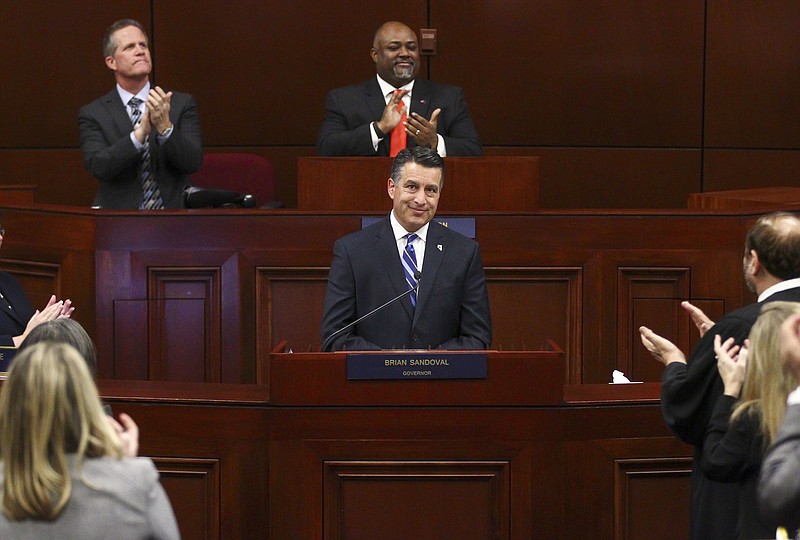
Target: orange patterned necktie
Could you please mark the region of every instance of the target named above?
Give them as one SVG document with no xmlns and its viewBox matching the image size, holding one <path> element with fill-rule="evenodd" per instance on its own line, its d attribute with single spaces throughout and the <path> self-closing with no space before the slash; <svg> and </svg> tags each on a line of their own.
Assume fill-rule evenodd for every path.
<svg viewBox="0 0 800 540">
<path fill-rule="evenodd" d="M 407 134 L 405 130 L 405 123 L 407 119 L 407 115 L 403 111 L 400 122 L 393 128 L 391 133 L 390 146 L 390 157 L 395 157 L 400 150 L 406 148 L 407 144 Z M 404 107 L 402 100 L 398 104 L 397 108 L 400 110 Z M 395 92 L 400 92 L 400 90 L 396 90 Z"/>
</svg>

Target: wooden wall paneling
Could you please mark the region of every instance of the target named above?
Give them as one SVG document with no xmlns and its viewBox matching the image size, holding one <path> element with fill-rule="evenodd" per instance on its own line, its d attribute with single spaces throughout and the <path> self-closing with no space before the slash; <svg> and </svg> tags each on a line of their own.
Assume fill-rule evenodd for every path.
<svg viewBox="0 0 800 540">
<path fill-rule="evenodd" d="M 75 131 L 65 144 L 75 147 L 63 148 L 34 148 L 0 149 L 0 184 L 31 184 L 36 186 L 36 201 L 41 203 L 80 206 L 90 208 L 99 183 L 85 169 L 82 153 L 78 147 L 77 108 L 69 125 Z M 91 100 L 87 96 L 87 103 Z"/>
<path fill-rule="evenodd" d="M 105 395 L 115 412 L 128 412 L 138 423 L 141 433 L 140 455 L 152 457 L 160 470 L 163 484 L 173 505 L 184 540 L 216 538 L 248 540 L 254 538 L 269 538 L 265 533 L 269 528 L 269 471 L 268 414 L 263 408 L 245 407 L 217 398 L 214 406 L 196 404 L 197 399 L 173 399 L 150 403 L 131 398 L 119 399 Z"/>
<path fill-rule="evenodd" d="M 54 293 L 60 299 L 71 299 L 76 308 L 73 317 L 82 324 L 91 336 L 95 331 L 95 223 L 90 212 L 70 212 L 58 207 L 41 206 L 34 210 L 25 207 L 7 206 L 2 209 L 2 224 L 6 229 L 0 260 L 0 267 L 16 276 L 35 308 L 42 309 Z"/>
<path fill-rule="evenodd" d="M 186 260 L 187 254 L 179 251 L 138 251 L 107 254 L 117 259 L 119 276 L 127 276 L 124 289 L 105 293 L 97 310 L 102 313 L 104 328 L 112 334 L 98 344 L 98 351 L 114 351 L 114 376 L 155 380 L 185 380 L 215 382 L 249 382 L 255 380 L 255 358 L 253 348 L 242 342 L 241 335 L 246 324 L 242 318 L 238 264 L 237 256 L 228 250 L 193 253 L 191 260 Z"/>
<path fill-rule="evenodd" d="M 767 188 L 781 186 L 797 186 L 797 171 L 800 167 L 800 151 L 790 149 L 780 150 L 734 149 L 708 149 L 705 153 L 703 164 L 703 191 L 709 192 L 755 188 Z"/>
<path fill-rule="evenodd" d="M 391 440 L 358 440 L 354 438 L 317 438 L 310 434 L 302 439 L 301 447 L 283 440 L 274 445 L 276 463 L 283 470 L 296 471 L 301 486 L 286 486 L 290 497 L 273 496 L 272 524 L 274 537 L 287 538 L 531 538 L 530 513 L 532 498 L 530 446 L 520 441 L 420 439 L 401 434 Z M 323 531 L 309 531 L 306 524 L 298 526 L 281 516 L 298 516 L 294 523 L 312 515 L 320 521 Z M 465 522 L 481 529 L 462 534 Z M 294 496 L 295 491 L 308 493 L 306 500 Z M 362 511 L 371 498 L 371 511 Z M 275 472 L 281 476 L 281 481 L 287 479 L 284 473 Z M 297 535 L 302 530 L 306 530 L 306 536 Z M 306 424 L 306 430 L 317 428 Z M 487 528 L 496 532 L 488 535 Z"/>
<path fill-rule="evenodd" d="M 686 490 L 687 481 L 691 475 L 692 461 L 690 457 L 656 458 L 641 458 L 614 460 L 615 470 L 615 538 L 630 540 L 641 538 L 672 540 L 688 535 L 689 526 L 687 510 L 690 506 L 690 495 Z"/>
<path fill-rule="evenodd" d="M 220 382 L 222 378 L 222 357 L 221 338 L 223 334 L 221 322 L 221 269 L 217 267 L 195 268 L 169 268 L 149 267 L 147 304 L 149 373 L 155 380 L 192 380 L 200 382 Z"/>
<path fill-rule="evenodd" d="M 505 461 L 426 461 L 386 460 L 382 461 L 326 461 L 323 466 L 324 473 L 323 488 L 325 495 L 325 538 L 337 539 L 367 538 L 404 539 L 408 538 L 427 539 L 454 538 L 467 539 L 508 538 L 510 530 L 510 464 Z"/>
<path fill-rule="evenodd" d="M 608 438 L 580 440 L 566 443 L 565 448 L 570 465 L 563 472 L 562 480 L 567 486 L 565 501 L 567 515 L 561 535 L 562 538 L 584 538 L 589 530 L 594 538 L 611 540 L 647 538 L 680 539 L 688 538 L 688 526 L 690 491 L 691 449 L 671 437 L 647 438 L 635 436 L 629 439 L 616 439 Z"/>
<path fill-rule="evenodd" d="M 616 343 L 612 344 L 609 339 L 604 339 L 594 348 L 591 343 L 584 363 L 583 382 L 610 382 L 612 369 L 620 369 L 633 381 L 660 381 L 663 367 L 654 360 L 641 343 L 638 328 L 643 325 L 672 340 L 688 354 L 695 343 L 697 332 L 679 302 L 689 300 L 713 309 L 714 304 L 729 306 L 726 312 L 744 304 L 739 287 L 741 263 L 736 251 L 692 249 L 673 249 L 662 251 L 638 250 L 605 250 L 601 257 L 604 276 L 613 282 L 615 293 L 605 288 L 600 300 L 605 312 L 601 317 L 603 336 L 616 335 Z M 714 296 L 702 296 L 694 291 L 711 282 L 716 283 Z M 730 276 L 728 280 L 720 279 L 721 275 Z"/>
<path fill-rule="evenodd" d="M 502 350 L 542 350 L 547 340 L 552 340 L 564 351 L 567 361 L 565 379 L 569 381 L 577 381 L 581 371 L 582 347 L 582 314 L 584 278 L 581 267 L 500 268 L 488 266 L 485 270 L 492 316 L 493 338 L 491 348 Z"/>
<path fill-rule="evenodd" d="M 640 343 L 638 328 L 643 325 L 672 328 L 676 333 L 664 336 L 676 343 L 687 343 L 686 326 L 678 323 L 686 320 L 678 299 L 689 298 L 691 277 L 690 267 L 619 267 L 617 279 L 618 306 L 617 329 L 617 345 L 616 368 L 624 372 L 631 381 L 660 381 L 663 367 L 660 363 L 654 362 L 652 357 Z"/>
<path fill-rule="evenodd" d="M 320 326 L 324 298 L 327 286 L 328 268 L 287 268 L 258 268 L 256 277 L 257 333 L 257 356 L 260 362 L 267 362 L 268 355 L 282 340 L 287 340 L 290 348 L 297 352 L 318 351 L 321 344 Z"/>
<path fill-rule="evenodd" d="M 431 0 L 431 25 L 439 31 L 437 55 L 430 60 L 432 80 L 463 86 L 482 141 L 488 145 L 619 146 L 648 146 L 677 147 L 698 146 L 701 140 L 704 10 L 702 2 L 687 0 L 655 5 L 629 1 L 589 6 L 579 1 L 548 0 L 534 3 Z M 453 13 L 468 13 L 470 17 L 453 17 Z"/>
<path fill-rule="evenodd" d="M 495 146 L 483 148 L 486 155 L 533 155 L 539 157 L 540 169 L 540 203 L 542 208 L 684 208 L 689 194 L 702 189 L 701 164 L 701 152 L 696 149 L 610 148 L 519 147 Z"/>
<path fill-rule="evenodd" d="M 589 532 L 598 539 L 641 538 L 640 531 L 650 530 L 677 538 L 687 529 L 691 448 L 673 437 L 663 422 L 656 398 L 626 400 L 635 385 L 618 388 L 598 384 L 600 400 L 535 406 L 429 406 L 418 396 L 410 395 L 404 405 L 387 406 L 270 404 L 268 393 L 255 385 L 158 382 L 101 381 L 102 394 L 117 412 L 128 412 L 141 428 L 141 454 L 155 457 L 174 505 L 185 538 L 194 538 L 218 526 L 219 534 L 202 537 L 239 538 L 321 539 L 331 537 L 341 522 L 379 529 L 393 519 L 414 520 L 399 510 L 410 501 L 396 501 L 406 495 L 418 503 L 422 514 L 428 504 L 439 513 L 457 496 L 464 504 L 449 504 L 450 513 L 442 522 L 458 524 L 458 516 L 471 523 L 504 508 L 493 524 L 499 538 L 581 538 Z M 349 514 L 362 508 L 367 494 L 375 501 L 390 501 L 371 513 Z M 344 518 L 338 517 L 329 504 L 338 501 L 344 505 Z M 403 489 L 387 482 L 392 476 L 415 487 Z M 657 383 L 648 383 L 653 396 L 657 395 Z M 340 490 L 334 482 L 353 482 Z M 368 519 L 379 515 L 384 523 Z M 442 492 L 453 496 L 443 501 Z M 434 528 L 441 538 L 449 536 Z"/>
<path fill-rule="evenodd" d="M 188 539 L 193 538 L 201 539 L 220 538 L 219 522 L 220 512 L 220 459 L 174 458 L 157 458 L 153 459 L 159 471 L 161 482 L 168 494 L 176 516 L 180 516 L 179 525 L 182 538 Z M 188 519 L 187 516 L 194 516 L 195 519 Z"/>
<path fill-rule="evenodd" d="M 705 144 L 712 148 L 756 149 L 760 148 L 789 149 L 800 147 L 800 128 L 795 120 L 800 114 L 800 97 L 792 90 L 800 85 L 800 71 L 798 67 L 800 44 L 796 38 L 796 29 L 800 23 L 800 5 L 792 0 L 778 0 L 766 3 L 738 2 L 734 0 L 709 0 L 707 4 L 707 27 L 705 113 Z"/>
</svg>

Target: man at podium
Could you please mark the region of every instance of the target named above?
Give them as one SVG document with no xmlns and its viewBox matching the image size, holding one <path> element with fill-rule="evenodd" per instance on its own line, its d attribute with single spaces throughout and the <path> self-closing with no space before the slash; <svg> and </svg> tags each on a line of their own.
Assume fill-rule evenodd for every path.
<svg viewBox="0 0 800 540">
<path fill-rule="evenodd" d="M 379 222 L 337 240 L 334 245 L 322 320 L 322 350 L 439 349 L 464 350 L 487 349 L 491 342 L 491 320 L 484 274 L 479 248 L 476 242 L 431 220 L 435 214 L 443 183 L 444 162 L 437 152 L 425 147 L 402 150 L 393 161 L 387 190 L 394 207 L 389 215 Z"/>
</svg>

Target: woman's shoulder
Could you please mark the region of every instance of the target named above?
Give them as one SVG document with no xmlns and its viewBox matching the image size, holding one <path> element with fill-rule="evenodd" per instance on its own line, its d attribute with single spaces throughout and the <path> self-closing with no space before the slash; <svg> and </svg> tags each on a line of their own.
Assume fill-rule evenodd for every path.
<svg viewBox="0 0 800 540">
<path fill-rule="evenodd" d="M 159 474 L 152 460 L 146 457 L 126 458 L 101 457 L 99 458 L 90 458 L 85 460 L 81 471 L 74 471 L 78 475 L 82 474 L 89 480 L 95 480 L 104 479 L 134 486 L 147 490 L 158 481 Z"/>
</svg>

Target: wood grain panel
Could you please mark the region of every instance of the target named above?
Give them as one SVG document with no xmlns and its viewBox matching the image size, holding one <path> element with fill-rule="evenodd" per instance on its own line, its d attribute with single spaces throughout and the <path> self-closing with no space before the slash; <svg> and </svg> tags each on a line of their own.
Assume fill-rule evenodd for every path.
<svg viewBox="0 0 800 540">
<path fill-rule="evenodd" d="M 88 208 L 92 203 L 99 183 L 85 169 L 81 151 L 77 148 L 55 149 L 40 148 L 28 149 L 5 149 L 0 149 L 0 184 L 31 184 L 37 186 L 36 201 L 43 203 L 80 206 Z M 75 130 L 68 141 L 77 145 L 77 123 L 74 118 L 69 126 Z M 73 116 L 77 119 L 77 108 Z"/>
<path fill-rule="evenodd" d="M 581 339 L 582 321 L 583 276 L 581 267 L 554 268 L 542 267 L 494 268 L 488 267 L 486 271 L 486 279 L 492 313 L 493 339 L 491 348 L 502 350 L 542 350 L 549 339 L 553 341 L 565 352 L 567 360 L 565 379 L 571 383 L 580 379 L 582 355 Z"/>
<path fill-rule="evenodd" d="M 172 380 L 220 382 L 222 378 L 221 321 L 221 273 L 219 268 L 185 268 L 177 269 L 150 267 L 148 271 L 148 355 L 151 378 L 158 380 Z"/>
<path fill-rule="evenodd" d="M 652 357 L 641 345 L 638 328 L 643 325 L 672 328 L 673 333 L 664 336 L 682 345 L 688 341 L 685 315 L 679 304 L 680 299 L 688 298 L 690 294 L 691 277 L 690 268 L 685 267 L 673 268 L 620 267 L 618 271 L 617 290 L 618 321 L 616 369 L 623 371 L 631 381 L 660 381 L 663 367 L 660 363 L 654 362 Z"/>
<path fill-rule="evenodd" d="M 298 352 L 318 350 L 321 344 L 320 331 L 320 322 L 322 318 L 322 308 L 327 285 L 328 267 L 320 268 L 257 268 L 256 289 L 258 352 L 258 358 L 266 360 L 267 356 L 281 341 L 286 340 L 292 349 Z"/>
<path fill-rule="evenodd" d="M 324 463 L 325 517 L 325 538 L 338 539 L 429 539 L 454 538 L 465 539 L 508 538 L 510 529 L 510 466 L 509 462 L 443 461 L 385 461 L 373 462 L 351 461 L 329 461 Z"/>
<path fill-rule="evenodd" d="M 752 188 L 764 188 L 782 186 L 798 186 L 797 172 L 800 167 L 800 151 L 792 150 L 749 150 L 745 149 L 729 150 L 712 149 L 706 151 L 703 164 L 704 172 L 704 181 L 703 190 L 708 192 Z"/>
<path fill-rule="evenodd" d="M 155 457 L 153 459 L 160 473 L 160 479 L 170 500 L 178 522 L 182 538 L 186 540 L 219 538 L 220 494 L 220 465 L 218 459 L 176 458 L 163 458 Z M 206 519 L 197 519 L 198 515 Z"/>
<path fill-rule="evenodd" d="M 741 2 L 734 0 L 714 0 L 707 2 L 707 52 L 705 110 L 705 143 L 710 147 L 791 149 L 800 146 L 800 127 L 796 121 L 800 113 L 800 96 L 793 90 L 800 85 L 800 72 L 797 60 L 800 56 L 800 47 L 796 30 L 800 24 L 800 4 L 791 0 L 778 0 L 767 2 Z"/>
<path fill-rule="evenodd" d="M 704 10 L 702 2 L 683 0 L 666 3 L 645 3 L 629 0 L 600 4 L 571 0 L 549 0 L 532 3 L 437 0 L 431 2 L 431 25 L 439 31 L 439 51 L 431 61 L 431 79 L 463 86 L 482 140 L 486 145 L 629 146 L 698 146 L 701 140 Z M 471 14 L 461 18 L 453 13 Z"/>
<path fill-rule="evenodd" d="M 540 171 L 540 203 L 543 208 L 685 208 L 689 193 L 702 190 L 701 175 L 701 153 L 695 149 L 582 148 L 510 147 L 484 147 L 486 155 L 539 155 Z"/>
<path fill-rule="evenodd" d="M 563 531 L 563 538 L 583 538 L 587 531 L 594 531 L 597 538 L 632 539 L 645 538 L 688 539 L 691 456 L 682 449 L 688 447 L 677 445 L 673 437 L 649 438 L 636 437 L 629 439 L 614 439 L 580 440 L 566 443 L 567 460 L 571 464 L 563 480 L 572 488 L 566 495 L 567 506 L 572 510 Z M 608 495 L 613 496 L 612 512 L 580 512 L 579 508 L 609 508 L 609 502 L 602 499 Z"/>
<path fill-rule="evenodd" d="M 653 458 L 619 459 L 614 461 L 615 467 L 615 537 L 621 540 L 635 540 L 641 538 L 656 540 L 673 540 L 684 536 L 689 531 L 688 514 L 687 509 L 690 505 L 690 495 L 685 488 L 690 480 L 692 461 L 689 457 L 675 457 L 673 458 Z"/>
</svg>

